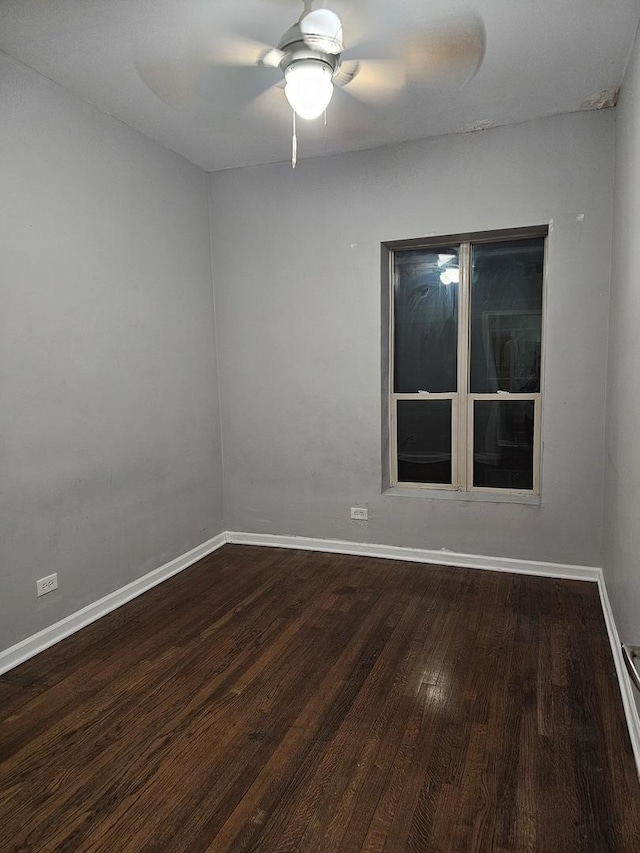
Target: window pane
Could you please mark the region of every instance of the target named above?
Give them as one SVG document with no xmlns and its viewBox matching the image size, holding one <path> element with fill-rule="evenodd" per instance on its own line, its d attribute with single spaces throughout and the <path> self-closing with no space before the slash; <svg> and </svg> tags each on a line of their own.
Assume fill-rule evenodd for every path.
<svg viewBox="0 0 640 853">
<path fill-rule="evenodd" d="M 472 393 L 491 393 L 501 390 L 517 393 L 538 393 L 540 386 L 541 331 L 544 238 L 478 244 L 472 245 L 471 296 L 471 379 L 470 388 Z"/>
<path fill-rule="evenodd" d="M 439 484 L 451 484 L 452 476 L 452 400 L 410 401 L 398 401 L 397 409 L 398 457 L 398 481 L 403 482 L 415 482 Z"/>
<path fill-rule="evenodd" d="M 433 392 L 452 392 L 457 390 L 457 333 L 458 311 L 459 251 L 456 246 L 395 252 L 394 331 L 394 392 L 399 393 L 414 393 L 421 390 Z"/>
<path fill-rule="evenodd" d="M 474 432 L 473 485 L 482 487 L 533 490 L 534 401 L 474 401 Z"/>
</svg>

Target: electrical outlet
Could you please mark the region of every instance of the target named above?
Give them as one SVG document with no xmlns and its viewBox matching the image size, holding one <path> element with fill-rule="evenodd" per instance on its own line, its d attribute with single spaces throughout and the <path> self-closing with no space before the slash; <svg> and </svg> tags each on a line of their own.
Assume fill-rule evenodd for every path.
<svg viewBox="0 0 640 853">
<path fill-rule="evenodd" d="M 38 597 L 46 594 L 58 588 L 57 572 L 53 574 L 37 580 L 37 595 Z"/>
<path fill-rule="evenodd" d="M 351 507 L 350 514 L 350 518 L 353 520 L 368 521 L 368 508 L 364 507 Z"/>
</svg>

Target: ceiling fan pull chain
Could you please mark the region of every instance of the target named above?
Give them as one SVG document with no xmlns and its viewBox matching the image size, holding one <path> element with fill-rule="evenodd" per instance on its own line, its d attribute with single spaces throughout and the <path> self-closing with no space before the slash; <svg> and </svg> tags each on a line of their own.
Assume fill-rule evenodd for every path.
<svg viewBox="0 0 640 853">
<path fill-rule="evenodd" d="M 328 127 L 327 126 L 327 111 L 325 108 L 324 115 L 324 128 Z"/>
<path fill-rule="evenodd" d="M 297 159 L 297 146 L 296 123 L 296 115 L 295 111 L 292 111 L 293 117 L 293 122 L 292 145 L 292 168 L 296 169 Z"/>
</svg>

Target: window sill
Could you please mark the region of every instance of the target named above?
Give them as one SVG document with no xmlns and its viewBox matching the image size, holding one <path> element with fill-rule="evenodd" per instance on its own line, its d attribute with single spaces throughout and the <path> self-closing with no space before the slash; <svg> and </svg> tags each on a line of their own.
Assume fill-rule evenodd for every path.
<svg viewBox="0 0 640 853">
<path fill-rule="evenodd" d="M 454 490 L 391 487 L 383 490 L 383 496 L 392 496 L 425 499 L 450 500 L 469 502 L 482 502 L 508 504 L 519 504 L 535 506 L 541 506 L 541 495 L 533 495 L 504 494 L 484 492 L 465 492 Z"/>
</svg>

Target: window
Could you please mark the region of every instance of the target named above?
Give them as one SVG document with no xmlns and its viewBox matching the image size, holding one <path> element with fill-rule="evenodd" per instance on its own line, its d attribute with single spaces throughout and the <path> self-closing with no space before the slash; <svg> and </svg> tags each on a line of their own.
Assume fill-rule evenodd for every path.
<svg viewBox="0 0 640 853">
<path fill-rule="evenodd" d="M 546 227 L 383 244 L 383 268 L 388 301 L 388 377 L 389 466 L 391 486 L 414 488 L 533 495 L 540 493 L 542 313 Z"/>
</svg>

